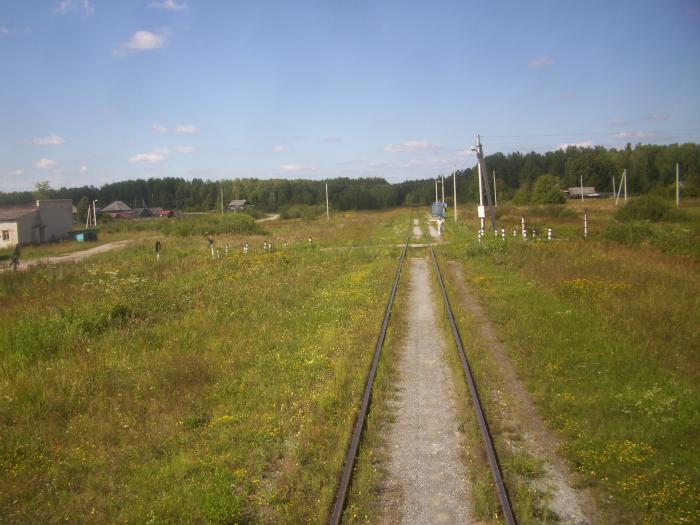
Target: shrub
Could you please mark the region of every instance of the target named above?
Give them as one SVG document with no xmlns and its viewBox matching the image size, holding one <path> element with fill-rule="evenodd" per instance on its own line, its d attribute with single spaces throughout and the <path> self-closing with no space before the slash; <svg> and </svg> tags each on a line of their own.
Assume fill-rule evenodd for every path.
<svg viewBox="0 0 700 525">
<path fill-rule="evenodd" d="M 603 238 L 610 241 L 617 242 L 621 244 L 632 245 L 638 245 L 645 241 L 649 241 L 654 237 L 654 233 L 647 221 L 635 221 L 633 222 L 613 222 L 607 226 L 603 233 Z"/>
<path fill-rule="evenodd" d="M 260 228 L 253 217 L 246 213 L 227 213 L 223 215 L 217 214 L 209 214 L 187 217 L 180 219 L 160 219 L 120 220 L 103 226 L 103 230 L 113 232 L 136 231 L 159 231 L 167 235 L 187 236 L 192 235 L 204 235 L 208 233 L 260 233 Z"/>
<path fill-rule="evenodd" d="M 627 222 L 630 221 L 648 221 L 652 222 L 667 221 L 679 221 L 685 219 L 685 214 L 679 210 L 672 208 L 670 203 L 659 196 L 653 195 L 646 195 L 630 201 L 615 214 L 615 218 L 619 221 Z"/>
<path fill-rule="evenodd" d="M 551 204 L 544 206 L 537 206 L 529 208 L 528 213 L 529 216 L 540 217 L 561 217 L 561 212 L 565 209 L 565 205 L 557 205 Z"/>
<path fill-rule="evenodd" d="M 282 219 L 290 219 L 301 218 L 307 220 L 312 220 L 325 213 L 326 209 L 324 205 L 310 205 L 299 204 L 295 205 L 281 207 L 279 211 Z"/>
<path fill-rule="evenodd" d="M 559 185 L 559 179 L 553 175 L 542 175 L 537 178 L 531 200 L 531 202 L 538 204 L 560 204 L 566 201 L 565 197 L 561 191 Z"/>
</svg>

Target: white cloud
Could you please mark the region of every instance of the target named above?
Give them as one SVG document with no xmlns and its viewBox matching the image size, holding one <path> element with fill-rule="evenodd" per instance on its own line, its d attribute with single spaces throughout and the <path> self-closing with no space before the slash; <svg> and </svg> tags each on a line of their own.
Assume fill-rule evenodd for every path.
<svg viewBox="0 0 700 525">
<path fill-rule="evenodd" d="M 131 52 L 138 52 L 159 49 L 165 46 L 166 38 L 164 34 L 159 34 L 144 30 L 140 30 L 135 32 L 129 40 L 117 48 L 113 53 L 118 56 L 123 56 Z"/>
<path fill-rule="evenodd" d="M 285 172 L 291 173 L 303 171 L 315 171 L 315 168 L 311 166 L 307 166 L 296 164 L 284 164 L 279 166 L 279 169 Z"/>
<path fill-rule="evenodd" d="M 570 147 L 583 148 L 593 148 L 594 146 L 593 142 L 591 141 L 581 141 L 583 142 L 571 143 L 564 143 L 557 145 L 557 149 L 561 150 L 565 150 Z"/>
<path fill-rule="evenodd" d="M 390 144 L 384 147 L 383 151 L 391 153 L 414 152 L 432 149 L 436 149 L 438 146 L 426 140 L 411 140 L 398 144 Z"/>
<path fill-rule="evenodd" d="M 57 14 L 64 14 L 72 10 L 77 10 L 82 11 L 85 16 L 91 16 L 94 12 L 94 7 L 92 4 L 91 0 L 79 0 L 74 2 L 73 0 L 60 0 L 56 5 L 52 11 L 52 13 Z"/>
<path fill-rule="evenodd" d="M 168 128 L 166 126 L 158 124 L 153 124 L 152 127 L 153 131 L 157 132 L 158 133 L 166 133 L 168 132 Z"/>
<path fill-rule="evenodd" d="M 8 175 L 15 176 L 20 176 L 24 175 L 25 171 L 21 169 L 17 169 L 8 172 Z"/>
<path fill-rule="evenodd" d="M 170 153 L 170 150 L 166 148 L 157 148 L 149 153 L 143 153 L 135 155 L 129 158 L 129 163 L 156 163 L 161 162 L 167 159 Z"/>
<path fill-rule="evenodd" d="M 528 62 L 528 67 L 532 69 L 537 69 L 545 67 L 554 64 L 554 60 L 548 56 L 543 56 L 545 57 L 540 57 L 532 59 Z"/>
<path fill-rule="evenodd" d="M 81 165 L 80 168 L 80 172 L 82 173 L 86 173 L 88 171 L 88 167 L 85 165 Z"/>
<path fill-rule="evenodd" d="M 42 169 L 51 169 L 55 167 L 56 165 L 56 161 L 45 158 L 42 158 L 35 163 L 35 167 Z"/>
<path fill-rule="evenodd" d="M 196 151 L 195 147 L 189 146 L 179 146 L 175 148 L 175 151 L 179 153 L 192 153 Z"/>
<path fill-rule="evenodd" d="M 192 134 L 198 132 L 198 130 L 195 126 L 191 125 L 179 125 L 175 128 L 175 132 L 178 133 Z"/>
<path fill-rule="evenodd" d="M 637 131 L 625 131 L 627 132 L 622 132 L 614 134 L 614 138 L 621 140 L 625 139 L 634 138 L 650 138 L 655 136 L 655 133 L 651 132 Z"/>
<path fill-rule="evenodd" d="M 30 143 L 36 145 L 59 145 L 65 143 L 64 139 L 60 135 L 53 134 L 45 137 L 35 137 L 28 141 L 24 141 L 23 143 Z"/>
<path fill-rule="evenodd" d="M 178 12 L 187 9 L 187 4 L 183 3 L 179 4 L 173 0 L 162 0 L 162 1 L 149 4 L 148 7 L 153 8 L 157 8 L 170 10 Z"/>
<path fill-rule="evenodd" d="M 619 117 L 615 117 L 610 119 L 610 124 L 613 126 L 621 126 L 625 124 L 626 122 L 625 118 Z"/>
<path fill-rule="evenodd" d="M 288 152 L 289 151 L 289 147 L 279 145 L 272 148 L 272 151 L 276 153 Z"/>
<path fill-rule="evenodd" d="M 476 152 L 471 150 L 471 149 L 466 148 L 468 149 L 461 149 L 455 154 L 459 157 L 464 157 L 475 156 Z"/>
</svg>

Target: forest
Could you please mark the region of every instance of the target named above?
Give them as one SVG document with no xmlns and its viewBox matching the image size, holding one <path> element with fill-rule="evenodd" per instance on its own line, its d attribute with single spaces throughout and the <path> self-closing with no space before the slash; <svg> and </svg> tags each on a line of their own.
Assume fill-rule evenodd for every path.
<svg viewBox="0 0 700 525">
<path fill-rule="evenodd" d="M 36 198 L 70 198 L 76 204 L 96 199 L 102 207 L 115 200 L 121 200 L 133 207 L 154 206 L 185 211 L 206 211 L 219 208 L 222 190 L 225 205 L 232 199 L 246 199 L 260 211 L 278 211 L 290 206 L 325 204 L 325 184 L 328 183 L 331 206 L 335 209 L 379 209 L 402 205 L 426 205 L 434 199 L 434 177 L 391 184 L 383 178 L 338 178 L 318 180 L 298 179 L 262 179 L 248 178 L 214 181 L 167 177 L 123 181 L 106 184 L 100 187 L 88 186 L 52 189 L 48 182 L 38 184 L 36 191 L 0 193 L 0 206 L 28 204 Z M 498 201 L 513 199 L 521 205 L 532 201 L 536 179 L 549 174 L 548 180 L 555 180 L 561 189 L 578 185 L 582 178 L 584 186 L 594 186 L 598 192 L 613 192 L 613 176 L 618 182 L 624 169 L 628 172 L 628 191 L 632 194 L 658 193 L 670 196 L 674 190 L 676 162 L 679 166 L 683 196 L 700 196 L 700 144 L 687 143 L 667 145 L 628 145 L 623 149 L 569 147 L 544 153 L 531 152 L 495 153 L 486 157 L 486 166 L 491 178 L 495 172 Z M 476 167 L 468 167 L 457 171 L 458 202 L 475 202 L 478 198 L 478 184 Z M 447 195 L 452 195 L 452 175 L 444 172 Z"/>
</svg>

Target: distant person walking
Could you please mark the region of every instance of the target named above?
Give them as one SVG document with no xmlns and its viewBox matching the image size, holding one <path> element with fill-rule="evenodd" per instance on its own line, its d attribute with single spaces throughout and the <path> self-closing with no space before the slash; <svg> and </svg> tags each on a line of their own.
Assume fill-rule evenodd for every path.
<svg viewBox="0 0 700 525">
<path fill-rule="evenodd" d="M 20 264 L 20 247 L 19 243 L 17 244 L 16 244 L 11 258 L 10 267 L 12 267 L 15 272 L 18 268 Z"/>
<path fill-rule="evenodd" d="M 212 258 L 215 258 L 214 243 L 214 241 L 212 233 L 208 233 L 207 237 L 208 241 L 208 244 L 211 252 Z"/>
</svg>

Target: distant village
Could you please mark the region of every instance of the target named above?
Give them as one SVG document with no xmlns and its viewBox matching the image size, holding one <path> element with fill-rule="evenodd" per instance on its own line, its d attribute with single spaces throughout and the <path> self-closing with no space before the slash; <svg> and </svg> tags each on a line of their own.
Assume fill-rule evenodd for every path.
<svg viewBox="0 0 700 525">
<path fill-rule="evenodd" d="M 70 199 L 39 199 L 33 205 L 6 207 L 0 208 L 0 249 L 12 248 L 18 245 L 39 244 L 62 241 L 67 239 L 81 241 L 97 239 L 95 232 L 89 228 L 90 224 L 78 224 L 77 210 Z M 95 208 L 93 217 L 99 216 L 111 220 L 156 219 L 179 218 L 184 216 L 184 212 L 156 207 L 131 208 L 124 202 L 117 200 L 102 208 Z M 250 206 L 247 200 L 237 199 L 230 202 L 226 209 L 229 213 L 243 211 Z"/>
</svg>

